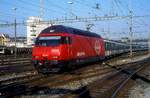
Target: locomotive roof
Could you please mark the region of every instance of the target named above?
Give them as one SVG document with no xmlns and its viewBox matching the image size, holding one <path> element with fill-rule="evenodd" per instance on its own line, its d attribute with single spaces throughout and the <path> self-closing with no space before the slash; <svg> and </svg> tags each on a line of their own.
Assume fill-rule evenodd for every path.
<svg viewBox="0 0 150 98">
<path fill-rule="evenodd" d="M 83 36 L 94 37 L 101 38 L 101 36 L 95 33 L 94 33 L 87 31 L 74 28 L 65 26 L 63 25 L 55 25 L 48 27 L 41 31 L 41 33 L 60 33 L 65 32 L 73 34 L 82 35 Z"/>
</svg>

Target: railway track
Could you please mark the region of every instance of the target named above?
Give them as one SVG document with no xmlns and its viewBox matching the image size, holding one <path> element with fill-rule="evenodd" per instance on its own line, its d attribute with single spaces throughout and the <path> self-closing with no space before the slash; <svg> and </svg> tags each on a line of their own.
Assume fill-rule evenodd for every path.
<svg viewBox="0 0 150 98">
<path fill-rule="evenodd" d="M 2 55 L 0 57 L 0 76 L 2 76 L 8 74 L 20 73 L 26 71 L 33 71 L 34 69 L 34 68 L 31 63 L 31 56 L 29 55 L 20 55 L 15 58 L 14 56 L 10 56 L 6 55 L 8 56 Z"/>
<path fill-rule="evenodd" d="M 4 66 L 18 64 L 27 64 L 31 63 L 31 56 L 27 55 L 26 56 L 22 55 L 24 56 L 19 56 L 15 58 L 14 56 L 6 57 L 8 56 L 0 56 L 0 66 Z"/>
<path fill-rule="evenodd" d="M 13 73 L 17 73 L 25 71 L 27 71 L 32 70 L 30 71 L 34 70 L 34 68 L 31 63 L 31 57 L 28 55 L 20 55 L 19 57 L 15 58 L 13 57 L 15 56 L 8 56 L 4 57 L 6 56 L 2 57 L 2 59 L 0 61 L 0 65 L 1 63 L 0 68 L 0 76 L 3 75 L 10 73 L 12 74 Z M 116 58 L 114 59 L 122 59 L 125 57 L 123 56 L 121 56 Z M 142 54 L 142 55 L 146 53 L 145 52 L 143 53 L 144 52 L 140 53 L 142 52 L 135 54 L 133 55 L 137 55 Z M 127 56 L 128 55 L 125 56 L 126 58 Z M 111 62 L 111 60 L 108 61 Z"/>
<path fill-rule="evenodd" d="M 142 77 L 136 74 L 140 71 L 144 68 L 145 68 L 144 63 L 148 63 L 146 65 L 150 64 L 148 61 L 149 59 L 148 60 L 136 63 L 131 66 L 127 69 L 123 69 L 121 68 L 117 69 L 116 73 L 109 75 L 105 77 L 100 80 L 98 80 L 93 83 L 92 83 L 89 85 L 84 86 L 80 88 L 73 92 L 63 96 L 60 98 L 86 98 L 84 97 L 89 98 L 116 98 L 117 95 L 121 89 L 121 87 L 122 89 L 127 82 L 128 84 L 128 81 L 132 79 L 133 80 L 137 80 L 135 79 L 139 78 L 143 80 L 144 79 L 144 81 L 147 80 L 145 81 L 150 81 L 150 80 L 145 79 L 144 78 L 145 77 Z M 138 67 L 137 65 L 138 63 Z"/>
<path fill-rule="evenodd" d="M 77 80 L 82 77 L 86 78 L 91 77 L 92 77 L 95 75 L 93 74 L 92 74 L 88 76 L 85 75 L 88 74 L 84 72 L 85 74 L 81 76 L 69 74 L 68 73 L 58 74 L 52 74 L 45 76 L 41 75 L 43 76 L 39 75 L 41 76 L 37 76 L 31 79 L 27 78 L 29 79 L 22 79 L 26 77 L 23 77 L 19 78 L 21 77 L 18 78 L 23 81 L 20 81 L 17 79 L 11 79 L 12 83 L 8 82 L 10 83 L 6 83 L 6 81 L 11 81 L 9 80 L 3 81 L 2 85 L 3 84 L 4 84 L 3 88 L 0 91 L 6 91 L 5 89 L 9 90 L 7 89 L 10 88 L 15 88 L 13 87 L 21 84 L 21 88 L 23 84 L 24 85 L 23 88 L 27 86 L 28 87 L 21 91 L 21 92 L 26 91 L 31 91 L 31 92 L 35 90 L 36 88 L 36 90 L 38 89 L 35 87 L 40 86 L 37 88 L 43 88 L 41 87 L 47 86 L 42 84 L 46 84 L 46 81 L 48 85 L 51 86 L 52 86 L 52 85 L 56 87 L 56 86 L 60 86 L 58 84 L 64 85 L 64 83 L 66 83 L 70 81 L 74 81 Z M 3 95 L 8 94 L 8 92 L 3 92 L 2 96 Z M 12 94 L 8 95 L 6 95 L 7 97 L 12 96 L 14 95 Z M 95 74 L 96 77 L 97 74 L 102 74 L 102 72 L 100 73 Z M 82 72 L 84 70 L 78 69 Z M 94 73 L 91 71 L 89 71 L 89 73 Z M 58 79 L 62 80 L 58 82 Z M 107 72 L 103 71 L 104 74 Z M 102 68 L 98 70 L 103 70 Z M 73 72 L 74 74 L 77 72 Z M 19 93 L 20 91 L 20 90 L 19 88 Z M 67 80 L 66 78 L 67 76 Z M 52 80 L 54 81 L 51 81 Z M 8 85 L 5 85 L 6 84 Z"/>
<path fill-rule="evenodd" d="M 22 64 L 20 65 L 19 64 L 15 65 L 5 66 L 0 67 L 0 78 L 6 76 L 7 77 L 8 75 L 8 77 L 12 75 L 15 75 L 25 73 L 23 72 L 27 73 L 29 72 L 29 73 L 33 71 L 36 72 L 36 71 L 32 65 L 30 64 Z"/>
<path fill-rule="evenodd" d="M 98 64 L 94 64 L 96 65 L 89 66 L 75 70 L 71 71 L 72 72 L 67 72 L 60 74 L 51 74 L 46 76 L 44 75 L 36 75 L 23 77 L 10 80 L 12 82 L 10 82 L 4 83 L 4 81 L 1 85 L 2 88 L 0 90 L 2 98 L 3 97 L 10 97 L 19 95 L 24 94 L 34 94 L 40 92 L 38 91 L 43 91 L 43 92 L 47 91 L 48 88 L 53 89 L 62 88 L 67 88 L 71 90 L 64 92 L 66 93 L 75 92 L 77 88 L 84 87 L 90 83 L 97 80 L 97 79 L 101 79 L 112 74 L 117 74 L 118 72 L 114 69 L 107 66 L 101 66 Z M 129 65 L 118 65 L 115 67 L 127 69 L 130 65 L 130 67 L 135 65 L 133 64 Z M 74 82 L 78 82 L 79 86 L 76 86 L 76 87 L 71 89 L 68 87 L 66 86 L 70 85 L 74 85 L 74 83 Z M 82 81 L 86 81 L 88 83 L 82 83 Z M 13 91 L 7 90 L 9 89 L 13 89 Z M 9 80 L 5 80 L 8 81 L 10 81 Z M 134 68 L 136 69 L 135 66 Z M 58 80 L 59 78 L 59 82 Z M 61 89 L 63 90 L 65 89 Z M 76 85 L 76 83 L 75 84 Z"/>
<path fill-rule="evenodd" d="M 126 84 L 128 83 L 130 79 L 134 78 L 134 77 L 138 72 L 142 70 L 144 66 L 141 66 L 131 74 L 128 76 L 128 78 L 123 81 L 113 93 L 111 96 L 111 98 L 115 98 L 119 92 L 125 85 Z"/>
<path fill-rule="evenodd" d="M 8 84 L 16 82 L 23 81 L 25 79 L 30 79 L 28 78 L 32 77 L 30 78 L 35 77 L 39 75 L 34 71 L 29 71 L 27 72 L 23 72 L 20 74 L 19 74 L 5 75 L 0 77 L 0 83 L 1 85 L 6 84 Z"/>
</svg>

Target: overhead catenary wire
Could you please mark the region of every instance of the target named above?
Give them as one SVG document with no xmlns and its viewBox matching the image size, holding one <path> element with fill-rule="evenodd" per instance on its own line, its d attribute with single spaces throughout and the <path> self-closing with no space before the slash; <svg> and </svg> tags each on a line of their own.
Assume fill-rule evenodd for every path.
<svg viewBox="0 0 150 98">
<path fill-rule="evenodd" d="M 106 16 L 108 17 L 102 16 L 104 17 L 96 16 L 98 17 L 93 17 L 81 18 L 77 18 L 63 19 L 48 20 L 46 21 L 34 22 L 36 24 L 47 24 L 62 23 L 70 23 L 75 22 L 73 23 L 77 22 L 81 22 L 94 21 L 103 21 L 108 20 L 106 21 L 111 20 L 126 19 L 130 17 L 128 16 Z M 146 15 L 142 16 L 133 16 L 133 18 L 143 18 L 150 17 L 150 15 Z M 6 26 L 4 25 L 8 26 L 12 26 L 15 24 L 11 23 L 13 24 L 0 24 L 0 28 L 2 26 Z M 17 25 L 26 25 L 26 22 L 19 22 L 21 23 L 17 23 Z M 33 22 L 29 22 L 32 23 L 33 23 Z"/>
<path fill-rule="evenodd" d="M 117 8 L 118 6 L 118 10 L 123 16 L 123 12 L 125 11 L 123 11 L 121 6 L 120 8 L 120 4 L 117 2 L 120 0 L 113 0 L 116 2 L 114 2 L 116 6 Z"/>
<path fill-rule="evenodd" d="M 83 8 L 83 6 L 89 9 L 90 10 L 86 10 L 89 11 L 86 13 L 91 13 L 96 15 L 98 14 L 94 11 L 99 10 L 95 8 L 97 7 L 95 7 L 85 3 L 85 1 L 75 0 L 74 1 L 74 2 L 82 6 Z M 94 5 L 95 5 L 95 4 L 94 3 Z M 80 8 L 81 8 L 81 7 L 80 6 Z"/>
<path fill-rule="evenodd" d="M 19 15 L 23 15 L 24 16 L 25 15 L 31 14 L 29 13 L 29 10 L 31 10 L 33 15 L 30 15 L 30 16 L 37 16 L 39 12 L 39 9 L 38 8 L 39 8 L 39 5 L 38 4 L 35 4 L 28 1 L 24 1 L 24 0 L 17 0 L 17 2 L 15 2 L 17 4 L 18 10 L 20 10 L 20 12 L 19 13 L 23 13 Z M 66 14 L 60 11 L 57 11 L 57 10 L 51 9 L 46 7 L 46 11 L 47 13 L 56 13 L 59 14 L 60 13 L 60 14 Z M 9 5 L 13 5 L 14 6 L 14 4 L 13 3 L 7 2 L 5 1 L 5 3 L 9 4 Z M 30 7 L 21 6 L 23 4 L 27 6 L 30 6 Z M 21 4 L 18 4 L 18 3 L 21 3 Z M 24 9 L 22 10 L 22 9 Z M 33 13 L 35 13 L 33 14 Z M 35 14 L 35 15 L 34 15 Z"/>
<path fill-rule="evenodd" d="M 79 3 L 85 6 L 93 9 L 94 8 L 90 5 L 85 2 L 87 1 L 78 0 L 74 0 L 74 1 Z"/>
<path fill-rule="evenodd" d="M 12 18 L 13 14 L 3 13 L 5 12 L 0 12 L 0 17 L 3 16 L 5 16 L 5 18 L 7 17 L 11 18 L 10 17 Z M 17 19 L 26 19 L 26 17 L 22 16 L 18 16 Z"/>
<path fill-rule="evenodd" d="M 115 0 L 118 4 L 119 5 L 120 5 L 122 9 L 122 13 L 123 12 L 127 13 L 128 11 L 129 10 L 127 5 L 125 4 L 127 3 L 121 3 L 123 2 L 119 0 Z"/>
<path fill-rule="evenodd" d="M 29 11 L 29 9 L 33 10 L 33 13 L 36 13 L 31 16 L 35 16 L 38 15 L 39 9 L 36 8 L 40 6 L 38 5 L 40 4 L 32 2 L 32 0 L 30 1 L 22 0 L 18 0 L 12 3 L 16 3 L 17 7 L 19 4 L 19 11 L 20 9 L 23 10 L 18 13 L 25 13 L 23 14 L 18 14 L 17 16 L 17 20 L 22 19 L 22 21 L 18 21 L 16 22 L 21 23 L 24 25 L 22 26 L 26 26 L 25 22 L 21 22 L 24 20 L 25 21 L 29 15 L 30 17 L 31 15 L 32 14 L 27 15 Z M 60 15 L 62 15 L 61 12 L 66 12 L 62 14 L 66 14 L 68 9 L 67 10 L 66 6 L 61 6 L 60 3 L 56 3 L 51 1 L 52 0 L 45 0 L 45 3 L 48 3 L 49 2 L 51 6 L 49 6 L 45 5 L 45 10 L 47 14 L 47 16 L 44 17 L 51 16 L 53 15 L 49 15 L 53 13 L 54 12 L 50 9 L 55 9 L 54 13 L 58 13 L 58 15 L 60 10 Z M 95 2 L 99 2 L 99 0 L 93 1 L 92 2 L 90 5 L 87 1 L 88 0 L 74 0 L 72 1 L 76 3 L 74 4 L 75 5 L 73 9 L 74 13 L 78 15 L 77 8 L 78 7 L 84 7 L 89 9 L 90 10 L 87 10 L 83 13 L 86 13 L 86 11 L 89 11 L 92 10 L 90 11 L 94 13 L 91 13 L 91 17 L 93 15 L 94 17 L 95 9 L 92 5 L 93 2 L 93 6 Z M 55 23 L 62 23 L 62 24 L 66 22 L 66 23 L 75 22 L 73 23 L 80 22 L 84 22 L 89 20 L 90 21 L 100 21 L 100 19 L 96 19 L 97 17 L 96 18 L 95 16 L 95 20 L 90 20 L 90 16 L 88 20 L 87 16 L 83 16 L 86 18 L 81 18 L 81 16 L 79 16 L 75 19 L 75 18 L 72 19 L 66 18 L 66 20 L 62 18 L 61 20 L 61 18 L 55 19 L 49 19 L 49 17 L 47 19 L 48 23 L 54 22 Z M 114 0 L 118 2 L 115 5 L 116 8 L 118 8 L 117 10 L 121 13 L 123 12 L 121 11 L 122 9 L 125 13 L 125 10 L 123 10 L 128 8 L 125 8 L 126 4 L 124 2 L 122 5 L 122 1 L 118 0 Z M 12 23 L 9 22 L 10 23 L 4 22 L 2 23 L 0 23 L 1 24 L 8 24 L 8 25 Z M 8 17 L 8 21 L 10 20 L 11 21 L 9 17 L 12 17 L 12 15 L 7 15 Z M 27 5 L 29 7 L 23 6 L 21 7 L 21 4 Z M 80 6 L 77 6 L 75 4 L 78 4 Z M 97 16 L 99 16 L 99 13 L 97 13 Z M 28 4 L 27 4 L 24 2 L 28 2 Z M 9 27 L 5 25 L 4 27 Z M 7 21 L 6 17 L 4 20 L 6 20 Z M 108 20 L 111 20 L 110 17 Z M 85 9 L 81 10 L 81 11 L 85 11 L 83 10 Z M 11 4 L 10 2 L 7 3 Z M 2 16 L 5 15 L 4 13 Z M 66 1 L 65 1 L 66 3 L 68 2 Z M 103 18 L 102 21 L 104 21 Z M 25 1 L 23 2 L 20 1 Z M 126 21 L 125 18 L 124 20 Z M 104 0 L 100 0 L 102 1 Z M 107 18 L 107 16 L 105 17 Z M 107 19 L 105 20 L 107 21 Z M 18 24 L 20 25 L 22 24 Z"/>
<path fill-rule="evenodd" d="M 48 3 L 52 5 L 50 6 L 52 6 L 61 10 L 63 10 L 63 12 L 66 12 L 67 8 L 65 8 L 61 6 L 58 6 L 60 5 L 53 3 L 55 2 L 51 2 L 51 0 L 47 0 Z"/>
<path fill-rule="evenodd" d="M 15 2 L 13 3 L 7 2 L 5 1 L 6 4 L 10 6 L 11 5 L 15 7 L 16 7 L 16 4 L 19 11 L 19 9 L 23 9 L 23 13 L 24 11 L 29 13 L 29 10 L 32 10 L 32 13 L 34 13 L 38 11 L 38 9 L 33 7 L 34 6 L 30 7 L 25 7 L 20 5 L 24 4 L 26 3 L 18 4 L 20 2 Z M 10 10 L 12 8 L 11 6 Z M 3 12 L 5 10 L 4 8 Z M 15 5 L 13 4 L 15 3 Z M 22 11 L 21 10 L 21 12 L 22 12 Z"/>
<path fill-rule="evenodd" d="M 53 9 L 48 8 L 50 7 L 45 6 L 45 8 L 46 8 L 48 12 L 52 12 L 51 11 L 55 13 L 57 13 L 66 14 L 64 12 Z M 32 3 L 32 2 L 21 0 L 17 0 L 23 3 L 25 3 L 31 6 L 39 7 L 40 5 Z"/>
</svg>

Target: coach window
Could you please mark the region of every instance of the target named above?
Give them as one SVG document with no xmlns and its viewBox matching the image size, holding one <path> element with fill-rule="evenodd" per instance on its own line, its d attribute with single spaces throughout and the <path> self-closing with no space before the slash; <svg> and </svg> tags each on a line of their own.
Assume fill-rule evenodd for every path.
<svg viewBox="0 0 150 98">
<path fill-rule="evenodd" d="M 109 49 L 111 52 L 112 48 L 112 43 L 110 41 L 109 45 Z"/>
<path fill-rule="evenodd" d="M 113 44 L 111 43 L 108 44 L 109 48 L 108 46 L 109 50 L 112 50 L 111 45 Z"/>
<path fill-rule="evenodd" d="M 107 46 L 109 47 L 107 47 L 109 51 L 110 49 L 111 51 L 111 42 L 110 44 L 109 41 Z"/>
<path fill-rule="evenodd" d="M 113 50 L 117 49 L 115 48 L 115 44 L 114 42 L 112 48 L 113 46 Z"/>
<path fill-rule="evenodd" d="M 105 42 L 105 50 L 107 50 L 107 42 Z"/>
<path fill-rule="evenodd" d="M 110 49 L 108 47 L 108 42 L 106 42 L 106 50 Z"/>
</svg>

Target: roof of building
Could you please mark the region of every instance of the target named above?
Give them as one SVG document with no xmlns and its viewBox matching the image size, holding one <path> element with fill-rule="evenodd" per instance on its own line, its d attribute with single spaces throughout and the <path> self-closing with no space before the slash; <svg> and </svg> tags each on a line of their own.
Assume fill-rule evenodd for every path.
<svg viewBox="0 0 150 98">
<path fill-rule="evenodd" d="M 10 38 L 8 34 L 1 33 L 0 36 L 1 37 L 6 38 Z"/>
</svg>

